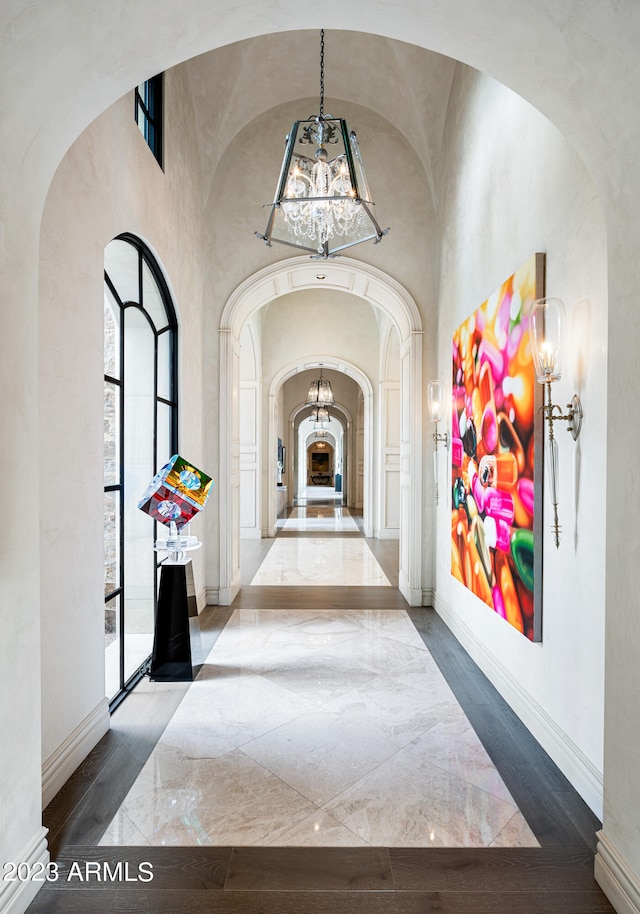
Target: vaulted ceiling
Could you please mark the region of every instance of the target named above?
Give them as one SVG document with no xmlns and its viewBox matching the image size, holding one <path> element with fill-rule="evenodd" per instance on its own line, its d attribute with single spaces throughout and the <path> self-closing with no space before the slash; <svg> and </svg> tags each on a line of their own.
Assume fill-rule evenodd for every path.
<svg viewBox="0 0 640 914">
<path fill-rule="evenodd" d="M 403 42 L 365 33 L 327 30 L 325 34 L 325 110 L 340 118 L 346 104 L 369 108 L 380 120 L 379 130 L 394 128 L 402 134 L 413 148 L 431 182 L 434 165 L 438 163 L 455 61 L 443 56 Z M 233 44 L 194 58 L 186 63 L 194 104 L 203 161 L 213 170 L 234 137 L 245 127 L 265 113 L 291 102 L 296 102 L 297 118 L 303 119 L 318 111 L 320 72 L 320 33 L 313 31 L 296 31 L 267 35 Z M 283 140 L 290 124 L 284 121 L 277 125 Z M 257 142 L 255 152 L 258 157 L 261 151 Z"/>
</svg>

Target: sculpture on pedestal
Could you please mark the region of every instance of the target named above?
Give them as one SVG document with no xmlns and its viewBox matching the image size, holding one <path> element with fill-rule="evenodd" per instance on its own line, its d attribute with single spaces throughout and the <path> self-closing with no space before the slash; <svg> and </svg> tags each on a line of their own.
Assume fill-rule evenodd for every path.
<svg viewBox="0 0 640 914">
<path fill-rule="evenodd" d="M 191 559 L 186 556 L 187 552 L 200 548 L 199 538 L 183 532 L 194 516 L 204 508 L 213 483 L 211 478 L 178 455 L 174 455 L 153 479 L 137 507 L 170 529 L 168 537 L 155 543 L 155 551 L 168 553 L 168 558 L 162 563 L 150 674 L 150 679 L 158 681 L 181 681 L 194 679 L 202 664 L 197 606 Z"/>
</svg>

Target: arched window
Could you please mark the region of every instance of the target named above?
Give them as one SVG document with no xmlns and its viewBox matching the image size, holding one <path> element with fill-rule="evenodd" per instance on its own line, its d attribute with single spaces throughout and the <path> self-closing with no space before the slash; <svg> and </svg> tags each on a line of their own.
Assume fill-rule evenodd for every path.
<svg viewBox="0 0 640 914">
<path fill-rule="evenodd" d="M 125 233 L 112 241 L 105 250 L 104 321 L 105 340 L 104 441 L 105 626 L 106 694 L 113 708 L 142 675 L 152 649 L 157 592 L 158 558 L 153 548 L 157 525 L 136 506 L 155 473 L 178 449 L 177 354 L 177 320 L 167 285 L 154 257 L 137 237 Z"/>
</svg>

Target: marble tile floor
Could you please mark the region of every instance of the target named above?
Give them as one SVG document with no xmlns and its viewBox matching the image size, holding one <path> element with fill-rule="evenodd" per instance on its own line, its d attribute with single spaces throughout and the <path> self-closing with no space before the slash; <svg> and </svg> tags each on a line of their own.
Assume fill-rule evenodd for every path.
<svg viewBox="0 0 640 914">
<path fill-rule="evenodd" d="M 356 521 L 346 507 L 324 505 L 319 503 L 309 502 L 308 505 L 293 508 L 287 517 L 279 518 L 276 525 L 277 529 L 287 532 L 295 531 L 304 532 L 331 531 L 338 533 L 359 533 L 360 529 Z"/>
<path fill-rule="evenodd" d="M 104 845 L 197 845 L 449 847 L 537 847 L 536 840 L 408 616 L 404 610 L 236 609 L 100 842 Z"/>
<path fill-rule="evenodd" d="M 343 537 L 327 538 L 307 536 L 300 538 L 276 538 L 251 582 L 255 586 L 271 585 L 276 586 L 392 586 L 364 538 Z"/>
<path fill-rule="evenodd" d="M 332 504 L 341 504 L 345 495 L 341 492 L 336 492 L 334 487 L 326 486 L 313 486 L 308 486 L 301 490 L 296 499 L 295 504 L 302 505 L 311 502 L 323 501 Z"/>
</svg>

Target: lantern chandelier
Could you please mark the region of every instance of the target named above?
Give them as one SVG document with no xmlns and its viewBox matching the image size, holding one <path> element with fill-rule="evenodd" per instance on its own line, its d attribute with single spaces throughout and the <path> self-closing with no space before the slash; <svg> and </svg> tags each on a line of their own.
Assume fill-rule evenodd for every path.
<svg viewBox="0 0 640 914">
<path fill-rule="evenodd" d="M 311 382 L 306 401 L 306 405 L 321 406 L 334 406 L 335 400 L 330 381 L 322 377 L 322 366 L 320 366 L 320 377 Z"/>
<path fill-rule="evenodd" d="M 328 408 L 325 406 L 315 406 L 309 417 L 309 421 L 315 424 L 319 424 L 322 428 L 322 423 L 331 421 Z"/>
<path fill-rule="evenodd" d="M 286 140 L 285 152 L 277 187 L 264 234 L 254 233 L 268 245 L 277 242 L 307 251 L 316 259 L 333 257 L 343 250 L 369 240 L 377 244 L 390 229 L 382 230 L 372 213 L 373 203 L 366 179 L 355 131 L 349 132 L 345 120 L 324 113 L 324 28 L 320 34 L 320 99 L 319 114 L 294 122 Z M 295 151 L 296 142 L 303 146 L 315 145 L 316 149 L 313 157 Z M 332 159 L 326 146 L 336 146 Z"/>
</svg>

